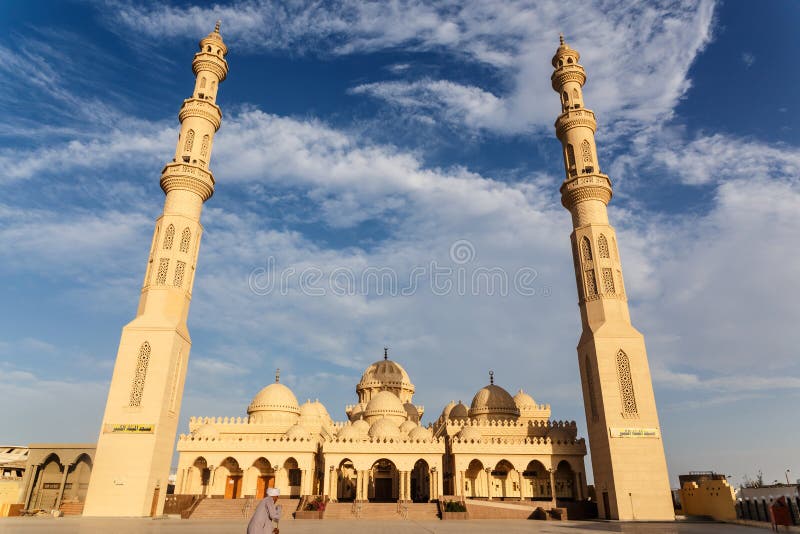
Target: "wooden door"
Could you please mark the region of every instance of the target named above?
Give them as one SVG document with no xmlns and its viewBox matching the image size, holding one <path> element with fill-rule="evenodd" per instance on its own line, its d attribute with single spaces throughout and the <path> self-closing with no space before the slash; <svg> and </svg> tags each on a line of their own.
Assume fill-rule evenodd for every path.
<svg viewBox="0 0 800 534">
<path fill-rule="evenodd" d="M 224 499 L 234 499 L 239 498 L 239 494 L 241 489 L 241 484 L 242 476 L 228 476 L 227 478 Z"/>
<path fill-rule="evenodd" d="M 375 486 L 375 497 L 374 497 L 376 501 L 392 501 L 392 478 L 377 478 L 374 480 Z"/>
<path fill-rule="evenodd" d="M 266 497 L 266 492 L 267 488 L 274 487 L 275 482 L 274 477 L 270 476 L 261 476 L 257 478 L 256 499 L 261 499 Z"/>
</svg>

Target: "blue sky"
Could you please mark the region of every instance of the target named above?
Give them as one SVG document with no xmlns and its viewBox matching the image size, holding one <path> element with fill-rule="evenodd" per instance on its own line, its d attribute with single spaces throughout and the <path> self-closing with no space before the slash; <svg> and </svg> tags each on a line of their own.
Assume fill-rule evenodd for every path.
<svg viewBox="0 0 800 534">
<path fill-rule="evenodd" d="M 558 197 L 564 169 L 552 125 L 561 105 L 549 85 L 550 61 L 562 30 L 588 72 L 585 103 L 597 113 L 599 160 L 616 187 L 609 213 L 617 229 L 633 322 L 645 334 L 673 485 L 681 472 L 712 469 L 732 475 L 734 484 L 762 469 L 767 480 L 782 479 L 786 468 L 800 478 L 796 407 L 800 393 L 797 298 L 800 137 L 794 114 L 800 71 L 791 68 L 800 50 L 794 31 L 800 19 L 800 3 L 786 1 L 736 2 L 396 2 L 386 5 L 346 1 L 313 4 L 245 1 L 228 3 L 4 2 L 0 7 L 0 256 L 3 306 L 0 311 L 0 375 L 8 404 L 0 412 L 0 442 L 95 441 L 121 327 L 134 316 L 153 226 L 163 204 L 158 175 L 174 149 L 179 105 L 192 91 L 191 59 L 200 40 L 220 17 L 231 71 L 217 98 L 225 116 L 211 158 L 218 186 L 203 215 L 205 229 L 189 324 L 194 340 L 181 419 L 194 415 L 239 416 L 278 366 L 300 400 L 319 398 L 339 420 L 363 369 L 382 354 L 384 344 L 410 374 L 430 422 L 450 399 L 468 402 L 494 369 L 497 382 L 513 393 L 520 387 L 586 432 L 574 349 L 580 328 L 569 243 L 571 222 Z M 402 281 L 431 262 L 472 273 L 478 268 L 533 269 L 532 294 L 436 293 L 425 276 L 414 294 L 393 296 L 368 290 L 345 296 L 304 294 L 296 282 L 285 293 L 253 291 L 251 275 L 271 258 L 279 271 L 317 269 L 325 278 L 343 267 L 360 276 L 367 268 L 393 269 Z M 471 255 L 462 265 L 451 258 L 452 245 L 466 241 Z"/>
</svg>

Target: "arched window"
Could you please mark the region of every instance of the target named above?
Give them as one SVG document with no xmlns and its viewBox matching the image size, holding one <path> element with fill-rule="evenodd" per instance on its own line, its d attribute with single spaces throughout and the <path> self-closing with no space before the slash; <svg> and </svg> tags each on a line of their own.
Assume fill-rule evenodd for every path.
<svg viewBox="0 0 800 534">
<path fill-rule="evenodd" d="M 567 64 L 572 64 L 573 63 L 573 59 L 571 57 L 567 58 Z"/>
<path fill-rule="evenodd" d="M 574 88 L 573 91 L 573 99 L 576 101 L 578 101 L 580 97 L 579 98 L 579 93 L 577 88 Z"/>
<path fill-rule="evenodd" d="M 159 261 L 159 265 L 157 275 L 157 279 L 156 281 L 157 285 L 163 285 L 166 283 L 167 271 L 168 273 L 169 259 L 167 258 L 161 258 Z"/>
<path fill-rule="evenodd" d="M 571 144 L 567 144 L 566 151 L 567 149 L 567 157 L 568 167 L 570 174 L 574 174 L 576 164 L 575 159 L 575 155 L 573 147 Z"/>
<path fill-rule="evenodd" d="M 212 47 L 210 46 L 211 45 L 207 46 L 207 52 L 211 52 L 212 51 Z"/>
<path fill-rule="evenodd" d="M 201 76 L 200 87 L 201 88 L 205 88 L 206 84 L 206 79 L 204 75 L 202 78 Z"/>
<path fill-rule="evenodd" d="M 594 387 L 594 379 L 592 371 L 591 362 L 587 353 L 585 356 L 584 367 L 586 375 L 587 393 L 589 397 L 590 413 L 593 421 L 598 420 L 598 413 L 596 403 Z"/>
<path fill-rule="evenodd" d="M 615 294 L 615 286 L 613 278 L 613 274 L 612 269 L 608 268 L 603 268 L 602 272 L 604 293 L 609 294 Z"/>
<path fill-rule="evenodd" d="M 563 102 L 565 106 L 568 105 L 569 97 L 567 91 L 563 91 L 562 95 L 563 99 Z"/>
<path fill-rule="evenodd" d="M 192 150 L 194 138 L 195 134 L 193 130 L 189 130 L 187 134 L 184 146 L 184 150 L 185 152 L 189 152 Z"/>
<path fill-rule="evenodd" d="M 581 240 L 581 249 L 582 257 L 583 261 L 590 261 L 593 259 L 590 241 L 589 241 L 588 237 L 584 236 Z"/>
<path fill-rule="evenodd" d="M 182 261 L 177 261 L 174 276 L 173 282 L 173 286 L 178 287 L 182 287 L 182 285 L 185 268 L 186 263 Z"/>
<path fill-rule="evenodd" d="M 189 251 L 189 248 L 191 236 L 191 232 L 188 227 L 183 229 L 180 245 L 180 251 L 186 253 Z"/>
<path fill-rule="evenodd" d="M 621 349 L 617 355 L 616 360 L 623 414 L 628 415 L 637 415 L 638 413 L 634 392 L 629 358 Z"/>
<path fill-rule="evenodd" d="M 207 134 L 203 136 L 201 147 L 201 157 L 206 157 L 208 152 L 209 142 L 210 138 L 208 134 Z"/>
<path fill-rule="evenodd" d="M 167 250 L 171 250 L 173 243 L 175 231 L 174 225 L 170 224 L 166 229 L 164 238 L 163 243 L 163 249 Z"/>
<path fill-rule="evenodd" d="M 589 269 L 585 271 L 586 283 L 586 292 L 587 298 L 596 297 L 598 293 L 597 288 L 597 284 L 594 269 Z"/>
<path fill-rule="evenodd" d="M 600 234 L 598 241 L 598 253 L 600 258 L 610 258 L 608 242 L 606 238 L 603 234 Z"/>
<path fill-rule="evenodd" d="M 137 363 L 136 367 L 130 395 L 129 404 L 132 407 L 139 407 L 141 404 L 146 375 L 152 348 L 146 340 L 140 347 L 137 359 Z"/>
</svg>

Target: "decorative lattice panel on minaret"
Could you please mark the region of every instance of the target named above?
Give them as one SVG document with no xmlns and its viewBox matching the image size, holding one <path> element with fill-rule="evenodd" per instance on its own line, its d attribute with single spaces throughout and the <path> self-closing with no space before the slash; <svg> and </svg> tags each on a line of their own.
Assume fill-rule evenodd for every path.
<svg viewBox="0 0 800 534">
<path fill-rule="evenodd" d="M 638 414 L 632 380 L 629 358 L 621 349 L 617 355 L 617 368 L 623 412 L 625 415 L 634 416 Z"/>
<path fill-rule="evenodd" d="M 146 375 L 151 353 L 151 346 L 147 341 L 141 345 L 137 359 L 137 364 L 131 390 L 129 404 L 132 407 L 137 407 L 141 405 L 142 398 Z"/>
</svg>

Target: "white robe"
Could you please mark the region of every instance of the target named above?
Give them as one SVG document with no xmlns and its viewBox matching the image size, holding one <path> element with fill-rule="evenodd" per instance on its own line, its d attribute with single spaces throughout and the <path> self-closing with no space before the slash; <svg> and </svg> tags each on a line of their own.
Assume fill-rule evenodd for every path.
<svg viewBox="0 0 800 534">
<path fill-rule="evenodd" d="M 271 534 L 276 525 L 272 524 L 281 518 L 282 507 L 275 504 L 272 497 L 266 497 L 257 504 L 256 509 L 248 525 L 247 534 Z"/>
</svg>

